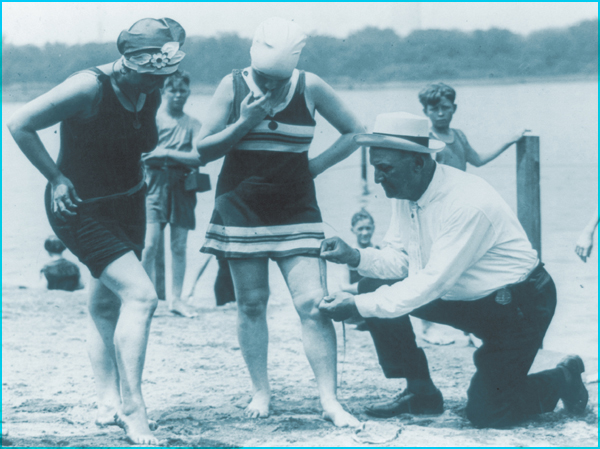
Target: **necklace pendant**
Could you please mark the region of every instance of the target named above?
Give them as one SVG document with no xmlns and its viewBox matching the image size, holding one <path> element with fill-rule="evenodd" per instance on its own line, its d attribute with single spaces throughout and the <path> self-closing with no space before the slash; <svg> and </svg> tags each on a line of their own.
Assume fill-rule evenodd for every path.
<svg viewBox="0 0 600 449">
<path fill-rule="evenodd" d="M 141 124 L 140 122 L 137 118 L 133 121 L 133 125 L 134 129 L 139 130 L 141 128 Z"/>
<path fill-rule="evenodd" d="M 271 120 L 268 125 L 268 128 L 272 130 L 276 130 L 278 127 L 278 123 L 273 120 Z"/>
</svg>

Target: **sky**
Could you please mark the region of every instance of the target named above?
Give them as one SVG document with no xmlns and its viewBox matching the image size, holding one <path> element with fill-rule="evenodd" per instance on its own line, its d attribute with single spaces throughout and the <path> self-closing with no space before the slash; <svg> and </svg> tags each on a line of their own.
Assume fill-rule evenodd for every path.
<svg viewBox="0 0 600 449">
<path fill-rule="evenodd" d="M 251 37 L 256 26 L 263 20 L 274 15 L 297 21 L 309 34 L 325 34 L 341 37 L 368 26 L 393 29 L 402 36 L 415 29 L 458 29 L 468 31 L 477 29 L 504 28 L 520 34 L 526 34 L 543 28 L 568 26 L 585 19 L 598 18 L 598 2 L 499 2 L 495 3 L 477 2 L 449 3 L 445 2 L 420 3 L 320 2 L 311 3 L 297 2 L 241 2 L 237 3 L 217 2 L 79 2 L 2 2 L 2 25 L 3 41 L 19 45 L 24 44 L 42 45 L 49 42 L 76 43 L 115 41 L 121 30 L 129 28 L 136 20 L 146 17 L 169 17 L 180 22 L 190 36 L 211 36 L 233 32 L 245 37 Z"/>
</svg>

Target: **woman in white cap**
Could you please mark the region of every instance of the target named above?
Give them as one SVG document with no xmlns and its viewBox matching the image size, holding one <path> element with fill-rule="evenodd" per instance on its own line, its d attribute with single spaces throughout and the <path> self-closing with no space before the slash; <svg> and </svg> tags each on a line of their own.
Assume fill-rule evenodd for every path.
<svg viewBox="0 0 600 449">
<path fill-rule="evenodd" d="M 359 421 L 343 409 L 336 397 L 336 337 L 332 323 L 318 311 L 317 305 L 327 293 L 325 282 L 325 265 L 318 260 L 320 242 L 324 237 L 321 214 L 316 201 L 313 178 L 357 149 L 352 137 L 364 128 L 331 88 L 318 76 L 295 69 L 307 38 L 298 25 L 284 19 L 270 18 L 258 26 L 251 49 L 252 67 L 235 71 L 222 80 L 215 93 L 196 146 L 203 164 L 226 156 L 217 186 L 215 207 L 202 251 L 228 259 L 232 272 L 238 306 L 238 335 L 242 352 L 252 379 L 254 394 L 246 412 L 249 417 L 265 417 L 269 415 L 270 389 L 267 372 L 268 335 L 266 313 L 268 295 L 268 259 L 276 260 L 286 281 L 301 320 L 305 351 L 316 377 L 325 417 L 338 426 L 356 426 Z M 315 111 L 319 113 L 342 134 L 331 147 L 312 160 L 308 160 L 308 151 L 315 129 Z"/>
<path fill-rule="evenodd" d="M 152 284 L 140 262 L 145 232 L 145 182 L 140 155 L 155 148 L 158 139 L 155 117 L 160 101 L 159 90 L 166 76 L 175 72 L 184 55 L 179 49 L 185 39 L 185 31 L 175 20 L 164 19 L 142 19 L 120 34 L 117 45 L 122 57 L 115 62 L 78 72 L 53 89 L 27 104 L 12 117 L 8 126 L 19 147 L 32 163 L 48 180 L 45 197 L 47 215 L 54 232 L 90 271 L 93 277 L 89 306 L 91 320 L 88 338 L 88 350 L 94 374 L 98 398 L 97 425 L 120 425 L 134 444 L 158 444 L 150 429 L 141 388 L 141 381 L 151 319 L 157 304 L 157 297 Z M 60 152 L 56 164 L 50 157 L 36 131 L 61 122 Z"/>
</svg>

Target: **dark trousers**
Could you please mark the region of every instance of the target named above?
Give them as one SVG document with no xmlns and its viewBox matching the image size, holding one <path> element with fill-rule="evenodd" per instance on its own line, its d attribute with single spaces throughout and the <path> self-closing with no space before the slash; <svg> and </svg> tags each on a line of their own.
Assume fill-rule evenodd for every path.
<svg viewBox="0 0 600 449">
<path fill-rule="evenodd" d="M 496 301 L 497 293 L 476 301 L 446 301 L 438 299 L 413 311 L 410 315 L 430 321 L 447 325 L 475 335 L 483 341 L 483 345 L 473 353 L 476 370 L 469 387 L 466 413 L 469 420 L 478 427 L 506 427 L 516 424 L 533 415 L 551 411 L 555 408 L 565 381 L 561 369 L 554 369 L 527 375 L 553 316 L 556 305 L 556 290 L 553 280 L 541 264 L 525 281 L 510 288 L 512 298 L 508 304 L 502 304 Z M 380 364 L 387 378 L 429 379 L 429 371 L 424 351 L 418 347 L 409 316 L 390 319 L 366 318 L 376 348 Z M 359 282 L 359 293 L 370 292 L 385 284 L 389 285 L 395 281 L 366 279 Z"/>
</svg>

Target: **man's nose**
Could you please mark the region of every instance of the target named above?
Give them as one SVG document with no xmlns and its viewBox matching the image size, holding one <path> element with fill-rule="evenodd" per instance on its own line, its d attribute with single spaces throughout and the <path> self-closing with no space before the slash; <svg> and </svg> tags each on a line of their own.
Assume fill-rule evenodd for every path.
<svg viewBox="0 0 600 449">
<path fill-rule="evenodd" d="M 375 171 L 374 178 L 375 182 L 377 183 L 381 183 L 383 179 L 383 175 L 380 171 L 376 169 Z"/>
</svg>

